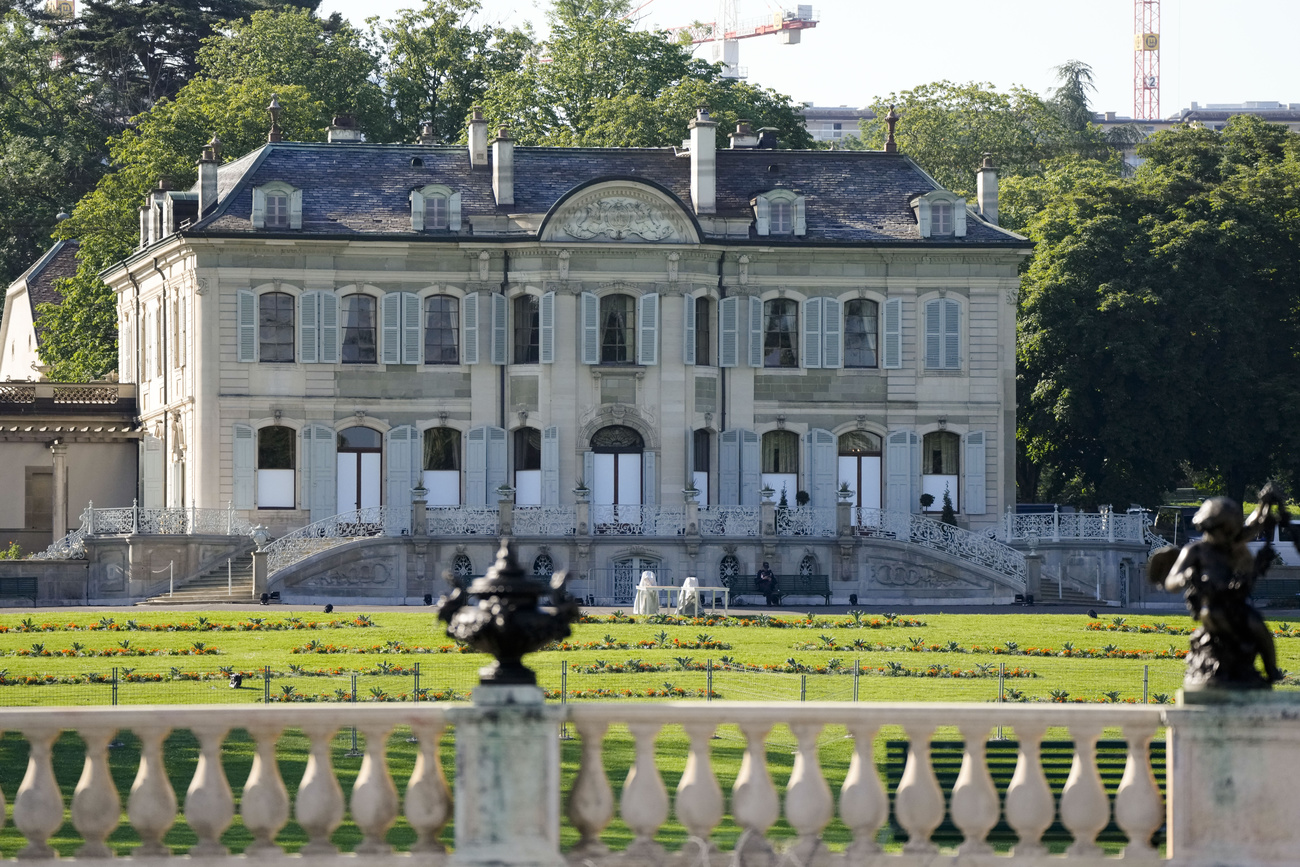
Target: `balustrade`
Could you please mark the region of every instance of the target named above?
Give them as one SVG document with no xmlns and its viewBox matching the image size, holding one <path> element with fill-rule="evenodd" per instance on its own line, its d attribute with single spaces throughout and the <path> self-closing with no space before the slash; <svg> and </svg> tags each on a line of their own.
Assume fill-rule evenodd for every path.
<svg viewBox="0 0 1300 867">
<path fill-rule="evenodd" d="M 698 515 L 700 536 L 724 536 L 755 537 L 760 535 L 760 518 L 761 510 L 759 506 L 738 506 L 713 505 L 699 507 Z"/>
<path fill-rule="evenodd" d="M 499 511 L 497 507 L 463 506 L 451 507 L 427 507 L 427 532 L 431 535 L 475 535 L 496 536 L 499 531 Z"/>
<path fill-rule="evenodd" d="M 1005 517 L 1002 534 L 1007 541 L 1045 541 L 1142 542 L 1148 525 L 1145 516 L 1138 514 L 1058 512 L 1030 514 L 1018 514 L 1008 511 Z"/>
<path fill-rule="evenodd" d="M 807 507 L 776 508 L 774 513 L 776 534 L 783 536 L 815 536 L 832 537 L 836 535 L 836 510 L 832 508 L 826 509 L 819 509 Z"/>
<path fill-rule="evenodd" d="M 594 535 L 625 535 L 670 536 L 681 535 L 685 529 L 685 506 L 625 505 L 595 505 L 590 508 Z"/>
<path fill-rule="evenodd" d="M 577 518 L 577 509 L 573 506 L 517 506 L 513 512 L 513 532 L 515 536 L 536 536 L 553 537 L 572 536 L 576 534 Z"/>
</svg>

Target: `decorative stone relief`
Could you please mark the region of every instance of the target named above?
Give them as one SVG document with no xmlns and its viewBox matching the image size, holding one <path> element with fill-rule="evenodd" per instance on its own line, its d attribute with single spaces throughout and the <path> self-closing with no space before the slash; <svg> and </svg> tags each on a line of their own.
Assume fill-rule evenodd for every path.
<svg viewBox="0 0 1300 867">
<path fill-rule="evenodd" d="M 669 281 L 675 283 L 678 281 L 680 254 L 677 250 L 668 254 L 667 271 Z"/>
<path fill-rule="evenodd" d="M 490 254 L 486 251 L 481 251 L 478 255 L 478 269 L 480 281 L 487 281 L 489 277 L 490 265 Z"/>
<path fill-rule="evenodd" d="M 562 250 L 558 255 L 558 275 L 561 280 L 567 280 L 569 277 L 569 273 L 571 253 L 569 250 Z"/>
<path fill-rule="evenodd" d="M 677 204 L 655 190 L 625 183 L 599 184 L 565 203 L 543 231 L 543 240 L 560 241 L 567 239 L 625 242 L 697 242 L 696 234 Z"/>
<path fill-rule="evenodd" d="M 381 563 L 370 563 L 348 567 L 346 571 L 331 571 L 309 577 L 295 586 L 306 588 L 350 589 L 378 588 L 389 586 L 391 582 L 389 565 Z"/>
<path fill-rule="evenodd" d="M 738 260 L 739 270 L 739 281 L 741 285 L 747 285 L 749 278 L 749 271 L 750 257 L 747 255 L 741 255 Z"/>
<path fill-rule="evenodd" d="M 927 569 L 923 570 L 903 565 L 879 565 L 873 570 L 876 583 L 887 586 L 930 588 L 948 588 L 964 583 L 956 577 Z"/>
</svg>

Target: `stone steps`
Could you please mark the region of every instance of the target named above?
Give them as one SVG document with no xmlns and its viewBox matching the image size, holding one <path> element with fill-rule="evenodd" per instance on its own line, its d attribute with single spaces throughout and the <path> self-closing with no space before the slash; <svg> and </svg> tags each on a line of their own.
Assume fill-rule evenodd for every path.
<svg viewBox="0 0 1300 867">
<path fill-rule="evenodd" d="M 178 588 L 170 595 L 163 593 L 136 604 L 147 606 L 246 603 L 254 600 L 253 593 L 252 558 L 250 553 L 233 558 L 230 569 L 232 579 L 228 588 L 227 567 L 224 562 L 211 568 Z"/>
</svg>

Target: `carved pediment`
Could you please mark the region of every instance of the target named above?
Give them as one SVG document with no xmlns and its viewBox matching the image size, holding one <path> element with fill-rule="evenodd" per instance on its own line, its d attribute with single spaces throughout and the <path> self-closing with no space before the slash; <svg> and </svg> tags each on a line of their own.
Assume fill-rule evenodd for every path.
<svg viewBox="0 0 1300 867">
<path fill-rule="evenodd" d="M 563 203 L 547 221 L 541 237 L 545 241 L 581 241 L 601 243 L 699 243 L 694 226 L 678 204 L 658 190 L 633 183 L 598 184 L 585 190 Z"/>
</svg>

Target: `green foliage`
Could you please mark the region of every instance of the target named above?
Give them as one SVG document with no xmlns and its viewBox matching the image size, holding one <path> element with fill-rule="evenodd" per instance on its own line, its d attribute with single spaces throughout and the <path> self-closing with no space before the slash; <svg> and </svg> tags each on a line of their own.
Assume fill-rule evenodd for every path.
<svg viewBox="0 0 1300 867">
<path fill-rule="evenodd" d="M 943 497 L 941 514 L 940 519 L 942 523 L 953 526 L 957 525 L 956 516 L 949 489 L 945 487 Z"/>
<path fill-rule="evenodd" d="M 0 560 L 13 560 L 22 559 L 22 553 L 20 545 L 16 542 L 11 542 L 7 548 L 0 548 Z"/>
</svg>

